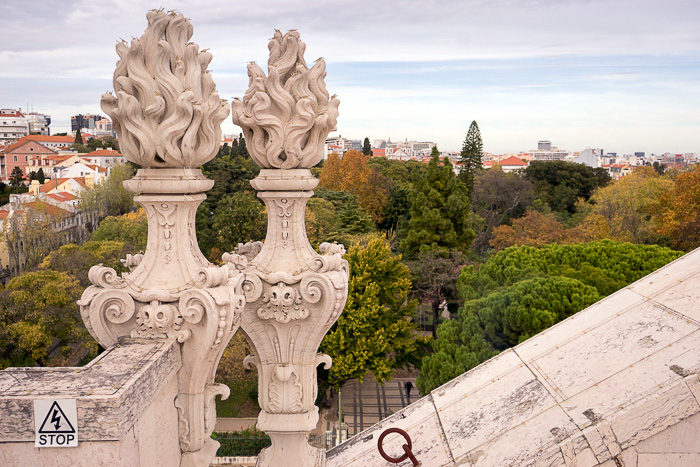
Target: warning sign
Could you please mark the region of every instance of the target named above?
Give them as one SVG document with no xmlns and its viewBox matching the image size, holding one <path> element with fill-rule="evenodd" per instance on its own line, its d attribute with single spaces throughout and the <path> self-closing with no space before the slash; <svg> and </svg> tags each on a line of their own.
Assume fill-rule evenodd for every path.
<svg viewBox="0 0 700 467">
<path fill-rule="evenodd" d="M 77 419 L 76 400 L 34 400 L 35 440 L 35 447 L 78 447 Z"/>
</svg>

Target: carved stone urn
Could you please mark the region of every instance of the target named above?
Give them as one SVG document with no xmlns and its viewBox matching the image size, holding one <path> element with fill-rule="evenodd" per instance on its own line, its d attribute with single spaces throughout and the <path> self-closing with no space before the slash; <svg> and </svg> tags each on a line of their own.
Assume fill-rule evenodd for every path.
<svg viewBox="0 0 700 467">
<path fill-rule="evenodd" d="M 246 358 L 246 365 L 256 365 L 259 376 L 259 404 L 262 409 L 256 425 L 271 437 L 272 445 L 258 456 L 258 466 L 308 467 L 325 465 L 325 452 L 310 446 L 305 438 L 318 422 L 316 367 L 320 364 L 330 367 L 331 357 L 317 353 L 320 342 L 344 309 L 348 287 L 348 263 L 341 258 L 345 251 L 341 244 L 322 244 L 318 255 L 308 242 L 305 229 L 305 206 L 318 182 L 308 169 L 322 160 L 324 143 L 329 131 L 335 129 L 339 100 L 328 95 L 325 86 L 325 62 L 320 58 L 309 70 L 304 59 L 305 45 L 295 30 L 283 35 L 277 30 L 269 44 L 268 76 L 253 62 L 248 67 L 250 86 L 242 101 L 237 99 L 232 104 L 234 122 L 243 128 L 251 157 L 263 168 L 251 183 L 267 206 L 268 228 L 265 242 L 240 245 L 236 252 L 223 257 L 228 264 L 245 275 L 243 286 L 246 302 L 241 325 L 255 352 Z"/>
<path fill-rule="evenodd" d="M 148 220 L 148 239 L 145 254 L 127 257 L 125 263 L 131 271 L 120 276 L 114 270 L 100 265 L 90 269 L 89 276 L 92 286 L 86 289 L 79 303 L 83 319 L 89 331 L 104 348 L 112 347 L 123 336 L 147 339 L 177 339 L 181 344 L 182 367 L 178 373 L 179 393 L 175 401 L 178 411 L 182 467 L 209 465 L 219 445 L 210 438 L 216 419 L 214 400 L 217 394 L 228 397 L 229 387 L 214 383 L 215 371 L 224 349 L 238 326 L 244 303 L 242 291 L 243 273 L 228 266 L 214 267 L 200 252 L 195 235 L 195 212 L 214 182 L 205 178 L 198 167 L 216 155 L 221 137 L 220 123 L 229 115 L 228 104 L 219 97 L 207 68 L 212 56 L 190 41 L 193 26 L 182 15 L 158 10 L 147 13 L 148 27 L 140 38 L 117 44 L 118 60 L 113 80 L 115 93 L 102 95 L 102 108 L 112 119 L 124 157 L 142 167 L 134 178 L 123 183 L 126 189 L 138 195 L 134 199 L 145 209 Z"/>
</svg>

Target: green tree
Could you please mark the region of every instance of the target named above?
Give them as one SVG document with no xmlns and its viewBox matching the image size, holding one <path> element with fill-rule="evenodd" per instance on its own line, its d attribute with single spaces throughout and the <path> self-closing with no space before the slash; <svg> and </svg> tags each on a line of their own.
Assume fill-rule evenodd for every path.
<svg viewBox="0 0 700 467">
<path fill-rule="evenodd" d="M 482 168 L 483 144 L 479 128 L 475 119 L 470 125 L 464 142 L 460 156 L 460 161 L 461 169 L 459 173 L 459 177 L 467 189 L 470 196 L 474 188 L 474 177 Z"/>
<path fill-rule="evenodd" d="M 38 168 L 40 169 L 36 172 L 35 179 L 39 181 L 40 184 L 44 184 L 46 179 L 43 169 L 44 168 Z"/>
<path fill-rule="evenodd" d="M 601 295 L 607 295 L 641 278 L 680 256 L 681 252 L 654 245 L 639 245 L 608 240 L 560 245 L 555 243 L 541 247 L 518 246 L 509 248 L 495 254 L 479 267 L 469 266 L 462 270 L 457 286 L 461 297 L 465 300 L 470 300 L 480 298 L 504 287 L 508 287 L 519 281 L 539 276 L 563 276 L 572 277 L 596 288 Z"/>
<path fill-rule="evenodd" d="M 11 172 L 9 179 L 11 187 L 19 188 L 23 183 L 25 179 L 24 175 L 21 168 L 19 166 L 15 166 Z"/>
<path fill-rule="evenodd" d="M 407 300 L 411 287 L 410 270 L 401 261 L 401 256 L 392 254 L 386 239 L 377 235 L 371 235 L 364 240 L 351 246 L 345 257 L 349 264 L 350 272 L 348 299 L 342 314 L 321 343 L 320 350 L 333 358 L 333 364 L 328 374 L 328 382 L 337 388 L 345 381 L 352 379 L 362 380 L 369 370 L 378 382 L 389 380 L 395 369 L 418 364 L 428 341 L 418 335 L 416 325 L 408 319 L 414 315 L 415 302 Z"/>
<path fill-rule="evenodd" d="M 129 212 L 133 206 L 133 200 L 134 194 L 126 190 L 123 185 L 123 181 L 130 179 L 134 173 L 133 168 L 127 164 L 120 164 L 113 166 L 106 179 L 101 183 L 97 184 L 92 188 L 83 190 L 80 195 L 80 206 L 87 215 L 95 215 L 99 218 L 107 216 L 117 216 Z"/>
<path fill-rule="evenodd" d="M 88 153 L 92 151 L 91 148 L 86 145 L 77 143 L 74 143 L 68 148 L 73 151 L 77 151 L 79 153 Z"/>
<path fill-rule="evenodd" d="M 245 158 L 250 158 L 250 156 L 248 152 L 245 139 L 242 133 L 239 134 L 237 153 L 236 151 L 237 156 L 238 155 Z"/>
<path fill-rule="evenodd" d="M 363 147 L 362 151 L 364 155 L 368 156 L 372 156 L 372 150 L 370 142 L 368 138 L 366 136 L 363 143 Z"/>
<path fill-rule="evenodd" d="M 657 161 L 655 161 L 652 166 L 655 171 L 660 175 L 662 175 L 665 173 L 666 167 L 666 166 L 662 164 Z"/>
<path fill-rule="evenodd" d="M 80 127 L 78 127 L 76 131 L 74 143 L 77 144 L 82 145 L 84 144 L 82 136 Z"/>
<path fill-rule="evenodd" d="M 419 252 L 414 260 L 407 263 L 411 270 L 414 288 L 423 302 L 428 302 L 431 306 L 433 318 L 432 328 L 433 338 L 437 337 L 437 327 L 440 315 L 440 306 L 442 302 L 453 298 L 456 294 L 456 284 L 460 271 L 465 262 L 463 255 L 458 250 L 445 251 L 433 249 Z"/>
<path fill-rule="evenodd" d="M 306 230 L 309 241 L 314 248 L 318 248 L 322 242 L 338 242 L 342 243 L 339 220 L 334 206 L 332 202 L 321 198 L 314 197 L 309 199 L 306 208 Z"/>
<path fill-rule="evenodd" d="M 217 204 L 212 223 L 212 231 L 215 237 L 217 250 L 216 257 L 225 252 L 234 250 L 238 243 L 245 243 L 249 241 L 259 241 L 264 239 L 267 219 L 265 208 L 255 195 L 249 192 L 236 192 L 225 197 Z"/>
<path fill-rule="evenodd" d="M 357 196 L 347 191 L 340 191 L 324 190 L 323 189 L 315 191 L 314 198 L 330 201 L 333 205 L 338 221 L 338 231 L 339 235 L 337 242 L 345 244 L 351 244 L 365 234 L 376 231 L 376 227 L 372 219 L 365 211 L 361 209 Z"/>
<path fill-rule="evenodd" d="M 440 324 L 433 347 L 434 355 L 424 358 L 417 386 L 425 393 L 470 369 L 494 355 L 531 337 L 552 325 L 679 257 L 682 253 L 654 245 L 638 245 L 605 240 L 584 244 L 559 245 L 553 244 L 541 248 L 525 247 L 513 247 L 495 254 L 479 267 L 469 266 L 463 269 L 457 285 L 458 291 L 464 302 L 457 319 Z"/>
<path fill-rule="evenodd" d="M 454 176 L 452 165 L 447 157 L 441 162 L 438 154 L 434 154 L 429 164 L 426 177 L 414 182 L 411 198 L 410 220 L 400 247 L 410 256 L 429 249 L 456 249 L 463 252 L 467 251 L 474 237 L 474 233 L 470 226 L 469 219 L 470 204 L 466 188 L 463 183 Z"/>
<path fill-rule="evenodd" d="M 594 169 L 583 164 L 561 161 L 531 161 L 529 165 L 524 171 L 524 175 L 533 185 L 536 198 L 549 205 L 552 210 L 559 213 L 572 214 L 576 211 L 576 205 L 579 198 L 588 201 L 596 188 L 606 186 L 611 180 L 606 170 L 601 168 Z"/>
<path fill-rule="evenodd" d="M 563 277 L 539 277 L 519 282 L 511 287 L 477 300 L 467 301 L 459 313 L 459 319 L 446 322 L 438 328 L 438 337 L 433 346 L 435 353 L 423 359 L 417 387 L 425 394 L 506 349 L 513 346 L 542 331 L 559 321 L 598 301 L 601 297 L 593 287 L 587 286 L 574 279 Z"/>
<path fill-rule="evenodd" d="M 66 273 L 49 270 L 40 270 L 19 275 L 10 280 L 5 290 L 0 291 L 0 368 L 11 366 L 58 365 L 75 364 L 77 359 L 96 353 L 97 345 L 89 336 L 82 322 L 76 303 L 82 291 L 77 282 Z M 55 341 L 60 344 L 55 351 L 48 353 Z"/>
<path fill-rule="evenodd" d="M 474 180 L 474 188 L 472 196 L 473 211 L 483 222 L 472 245 L 472 249 L 482 254 L 488 249 L 489 243 L 493 236 L 493 229 L 523 215 L 525 211 L 534 201 L 534 192 L 531 183 L 518 173 L 506 173 L 496 164 L 492 169 L 477 171 Z"/>
<path fill-rule="evenodd" d="M 250 157 L 245 157 L 236 154 L 238 147 L 235 140 L 229 155 L 219 155 L 205 164 L 202 168 L 203 175 L 215 181 L 214 187 L 207 194 L 207 198 L 198 208 L 196 220 L 197 237 L 201 249 L 205 256 L 209 257 L 213 247 L 217 252 L 223 252 L 222 246 L 217 244 L 217 235 L 211 230 L 217 208 L 221 200 L 233 193 L 251 190 L 250 181 L 256 177 L 260 170 Z"/>
<path fill-rule="evenodd" d="M 410 199 L 411 193 L 411 186 L 403 184 L 399 185 L 397 184 L 392 187 L 389 198 L 386 204 L 384 214 L 384 221 L 380 224 L 383 229 L 396 231 L 405 228 L 410 218 L 410 213 L 411 203 Z"/>
<path fill-rule="evenodd" d="M 128 254 L 134 253 L 134 247 L 127 243 L 116 241 L 108 241 L 89 241 L 81 245 L 69 244 L 63 245 L 46 256 L 40 266 L 41 269 L 66 272 L 73 278 L 77 279 L 81 288 L 85 288 L 91 285 L 88 279 L 88 272 L 91 267 L 97 264 L 101 264 L 113 268 L 119 273 L 129 271 L 122 265 L 121 260 Z"/>
<path fill-rule="evenodd" d="M 92 138 L 87 144 L 88 147 L 93 151 L 104 148 L 103 143 L 99 138 Z"/>
<path fill-rule="evenodd" d="M 109 216 L 102 220 L 97 228 L 90 237 L 90 241 L 95 242 L 121 242 L 125 244 L 129 247 L 129 253 L 143 252 L 146 248 L 148 227 L 146 213 L 142 208 L 137 211 L 128 213 L 120 216 Z"/>
</svg>

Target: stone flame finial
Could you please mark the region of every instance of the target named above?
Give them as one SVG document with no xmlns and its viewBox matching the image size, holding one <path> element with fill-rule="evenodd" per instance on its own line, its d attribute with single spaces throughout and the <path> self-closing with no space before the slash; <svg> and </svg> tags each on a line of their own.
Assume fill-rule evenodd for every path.
<svg viewBox="0 0 700 467">
<path fill-rule="evenodd" d="M 269 43 L 270 57 L 268 63 L 268 77 L 255 62 L 248 64 L 249 87 L 242 101 L 237 98 L 232 102 L 233 122 L 243 128 L 249 153 L 258 165 L 264 168 L 307 169 L 317 164 L 323 158 L 323 146 L 329 132 L 335 130 L 340 100 L 334 96 L 329 98 L 324 81 L 326 75 L 324 59 L 319 59 L 309 70 L 304 59 L 305 45 L 297 31 L 291 30 L 284 35 L 278 29 Z"/>
<path fill-rule="evenodd" d="M 122 151 L 127 159 L 146 168 L 196 168 L 214 157 L 218 150 L 221 137 L 221 123 L 229 114 L 227 102 L 219 97 L 207 67 L 213 56 L 205 50 L 199 51 L 199 45 L 189 42 L 193 32 L 193 26 L 182 14 L 160 10 L 153 10 L 147 13 L 148 27 L 140 38 L 132 40 L 130 47 L 124 40 L 116 45 L 119 57 L 113 79 L 116 97 L 110 93 L 104 94 L 101 100 L 102 109 L 112 118 Z"/>
</svg>

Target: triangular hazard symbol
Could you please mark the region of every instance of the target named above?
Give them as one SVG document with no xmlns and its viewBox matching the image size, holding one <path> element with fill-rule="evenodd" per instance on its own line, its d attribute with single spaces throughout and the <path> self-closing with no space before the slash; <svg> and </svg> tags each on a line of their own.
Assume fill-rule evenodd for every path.
<svg viewBox="0 0 700 467">
<path fill-rule="evenodd" d="M 64 433 L 75 433 L 76 431 L 57 402 L 54 401 L 49 410 L 39 430 L 39 434 Z"/>
</svg>

